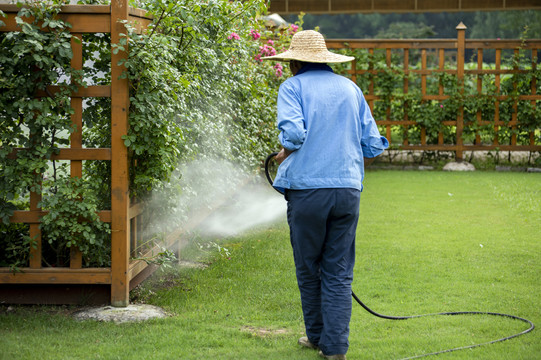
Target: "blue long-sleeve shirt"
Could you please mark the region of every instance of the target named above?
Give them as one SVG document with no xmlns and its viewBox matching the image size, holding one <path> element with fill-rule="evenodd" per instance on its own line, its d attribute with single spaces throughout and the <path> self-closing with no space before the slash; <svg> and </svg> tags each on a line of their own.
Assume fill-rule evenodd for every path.
<svg viewBox="0 0 541 360">
<path fill-rule="evenodd" d="M 364 176 L 364 157 L 371 158 L 378 156 L 389 146 L 388 142 L 379 132 L 368 105 L 359 87 L 350 80 L 334 73 L 330 67 L 324 64 L 307 64 L 292 77 L 285 81 L 280 87 L 278 97 L 278 118 L 279 140 L 285 149 L 293 151 L 279 167 L 273 186 L 282 192 L 286 189 L 347 188 L 362 190 L 362 183 Z"/>
</svg>

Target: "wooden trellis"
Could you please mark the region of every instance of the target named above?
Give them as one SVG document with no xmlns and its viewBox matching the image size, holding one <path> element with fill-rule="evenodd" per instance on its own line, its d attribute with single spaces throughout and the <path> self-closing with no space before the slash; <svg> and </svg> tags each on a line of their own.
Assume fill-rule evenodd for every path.
<svg viewBox="0 0 541 360">
<path fill-rule="evenodd" d="M 142 205 L 130 205 L 128 152 L 121 137 L 128 132 L 129 84 L 126 78 L 120 79 L 123 69 L 116 64 L 127 56 L 127 52 L 111 53 L 111 84 L 81 87 L 71 95 L 71 106 L 74 110 L 72 121 L 77 130 L 70 136 L 70 148 L 60 149 L 59 153 L 52 156 L 51 160 L 69 160 L 71 177 L 82 177 L 82 161 L 87 160 L 103 160 L 111 162 L 111 209 L 98 212 L 101 220 L 111 224 L 111 268 L 82 268 L 82 253 L 76 249 L 71 250 L 69 267 L 55 268 L 42 266 L 41 234 L 39 227 L 40 219 L 45 212 L 38 207 L 41 195 L 30 193 L 30 209 L 26 211 L 15 211 L 10 221 L 16 223 L 29 223 L 30 235 L 37 240 L 37 248 L 31 250 L 29 266 L 14 274 L 9 268 L 0 268 L 0 302 L 61 303 L 85 300 L 93 302 L 107 301 L 116 306 L 127 306 L 130 287 L 147 269 L 147 264 L 141 261 L 130 261 L 130 246 L 137 234 L 137 220 L 142 212 Z M 58 17 L 72 25 L 70 33 L 81 41 L 83 33 L 111 33 L 111 44 L 120 43 L 120 33 L 127 33 L 123 21 L 128 21 L 139 31 L 143 31 L 152 21 L 143 10 L 129 7 L 128 0 L 117 0 L 108 5 L 68 5 L 63 7 Z M 83 97 L 111 97 L 111 148 L 82 148 L 82 137 Z M 16 5 L 0 5 L 0 9 L 8 16 L 3 20 L 6 26 L 0 27 L 0 31 L 21 31 L 14 20 L 19 9 Z M 83 69 L 83 43 L 72 39 L 73 58 L 70 65 L 75 69 Z M 25 149 L 17 149 L 13 155 Z"/>
<path fill-rule="evenodd" d="M 437 94 L 427 93 L 427 78 L 442 73 L 455 74 L 460 82 L 464 80 L 465 74 L 477 75 L 477 94 L 483 94 L 482 75 L 489 74 L 495 76 L 496 94 L 485 94 L 494 97 L 495 103 L 495 115 L 493 121 L 482 120 L 480 111 L 477 115 L 478 125 L 493 125 L 495 134 L 490 144 L 482 143 L 478 133 L 473 143 L 465 144 L 463 139 L 464 119 L 464 106 L 460 106 L 456 115 L 456 120 L 442 121 L 443 126 L 456 128 L 455 132 L 456 136 L 452 144 L 444 143 L 443 133 L 439 131 L 437 143 L 427 143 L 426 129 L 421 128 L 420 144 L 411 144 L 406 137 L 397 149 L 404 150 L 439 151 L 454 151 L 458 160 L 462 159 L 464 151 L 494 150 L 511 151 L 541 151 L 541 135 L 534 133 L 540 129 L 529 132 L 529 144 L 518 144 L 516 134 L 512 134 L 510 144 L 500 144 L 498 138 L 498 130 L 506 126 L 515 130 L 522 119 L 518 119 L 516 109 L 517 101 L 531 101 L 533 107 L 541 98 L 537 90 L 539 86 L 534 78 L 531 83 L 529 93 L 519 95 L 514 101 L 514 111 L 511 121 L 502 121 L 498 112 L 499 103 L 511 97 L 500 93 L 500 79 L 507 74 L 526 72 L 522 69 L 506 69 L 502 67 L 502 51 L 511 50 L 518 55 L 519 49 L 531 52 L 532 68 L 535 72 L 538 65 L 538 55 L 541 48 L 541 40 L 465 39 L 466 26 L 461 23 L 457 27 L 457 39 L 369 40 L 326 40 L 329 49 L 365 49 L 371 54 L 378 50 L 385 51 L 387 68 L 391 68 L 392 52 L 401 52 L 403 61 L 402 70 L 404 74 L 403 83 L 403 93 L 407 95 L 411 87 L 407 74 L 415 74 L 421 77 L 421 101 L 442 101 L 448 99 L 449 95 L 444 94 L 444 87 L 440 82 Z M 405 114 L 403 119 L 391 119 L 388 112 L 387 117 L 376 119 L 377 124 L 385 128 L 387 138 L 391 140 L 391 128 L 397 126 L 405 128 L 416 124 Z M 379 72 L 373 68 L 360 69 L 354 60 L 347 74 L 355 83 L 359 75 L 370 73 L 377 77 Z M 374 102 L 380 99 L 374 86 L 374 81 L 372 77 L 365 95 L 370 107 L 374 109 Z M 489 50 L 495 51 L 495 69 L 483 69 L 483 53 Z M 465 49 L 473 51 L 477 59 L 477 69 L 465 69 Z M 410 54 L 412 50 L 421 51 L 421 69 L 410 68 Z M 456 56 L 453 66 L 446 66 L 446 51 L 452 51 Z M 429 53 L 437 55 L 437 67 L 429 67 L 426 62 Z"/>
</svg>

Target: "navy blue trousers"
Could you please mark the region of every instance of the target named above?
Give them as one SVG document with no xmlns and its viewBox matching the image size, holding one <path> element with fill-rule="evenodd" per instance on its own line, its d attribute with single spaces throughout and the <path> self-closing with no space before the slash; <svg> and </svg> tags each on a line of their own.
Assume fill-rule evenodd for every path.
<svg viewBox="0 0 541 360">
<path fill-rule="evenodd" d="M 349 326 L 352 304 L 351 287 L 355 257 L 355 236 L 359 213 L 360 191 L 355 189 L 338 189 L 286 190 L 286 198 L 288 202 L 287 215 L 299 289 L 307 337 L 313 344 L 318 346 L 325 355 L 346 354 L 349 346 Z"/>
</svg>

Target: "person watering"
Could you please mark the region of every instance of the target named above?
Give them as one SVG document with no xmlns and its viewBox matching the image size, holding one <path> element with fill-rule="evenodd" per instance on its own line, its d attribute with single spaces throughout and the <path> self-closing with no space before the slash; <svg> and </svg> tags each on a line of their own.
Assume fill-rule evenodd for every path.
<svg viewBox="0 0 541 360">
<path fill-rule="evenodd" d="M 302 346 L 319 350 L 320 355 L 328 359 L 345 359 L 349 346 L 349 327 L 352 306 L 351 287 L 355 257 L 355 240 L 359 211 L 360 194 L 363 187 L 364 167 L 385 150 L 390 143 L 380 134 L 361 90 L 350 80 L 333 72 L 327 63 L 340 63 L 352 61 L 353 57 L 336 54 L 328 51 L 324 38 L 318 31 L 306 30 L 295 34 L 287 51 L 276 55 L 261 58 L 267 60 L 288 61 L 293 76 L 280 85 L 277 102 L 277 126 L 280 131 L 279 138 L 283 148 L 276 156 L 279 167 L 272 186 L 284 194 L 287 201 L 287 215 L 306 332 L 307 337 L 301 337 L 298 342 Z"/>
</svg>

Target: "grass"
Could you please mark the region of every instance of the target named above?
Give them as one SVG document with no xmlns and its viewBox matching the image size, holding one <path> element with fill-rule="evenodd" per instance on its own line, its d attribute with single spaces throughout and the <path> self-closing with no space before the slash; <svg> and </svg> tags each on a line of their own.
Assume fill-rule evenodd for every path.
<svg viewBox="0 0 541 360">
<path fill-rule="evenodd" d="M 370 171 L 367 175 L 361 201 L 361 215 L 358 230 L 354 291 L 369 306 L 378 312 L 390 315 L 406 315 L 447 311 L 487 311 L 508 313 L 527 318 L 539 325 L 541 321 L 540 300 L 541 174 L 476 172 L 470 173 Z M 196 244 L 183 253 L 190 259 L 206 254 L 201 260 L 210 264 L 206 269 L 178 268 L 158 273 L 134 294 L 134 298 L 162 307 L 172 315 L 165 319 L 129 324 L 100 323 L 93 321 L 76 322 L 69 315 L 71 307 L 0 307 L 0 359 L 319 359 L 316 352 L 299 348 L 295 342 L 304 332 L 286 222 L 281 221 L 241 236 L 218 241 L 222 249 L 203 253 Z M 485 342 L 519 332 L 528 327 L 524 323 L 511 319 L 486 316 L 440 316 L 399 321 L 384 320 L 372 316 L 354 303 L 348 359 L 398 359 L 455 347 Z M 440 355 L 441 359 L 541 359 L 541 342 L 537 329 L 524 336 L 487 346 Z"/>
</svg>

